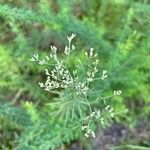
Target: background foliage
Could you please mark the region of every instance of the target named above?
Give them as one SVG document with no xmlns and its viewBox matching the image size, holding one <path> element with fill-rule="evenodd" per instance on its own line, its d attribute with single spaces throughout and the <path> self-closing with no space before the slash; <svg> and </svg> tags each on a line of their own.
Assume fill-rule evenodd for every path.
<svg viewBox="0 0 150 150">
<path fill-rule="evenodd" d="M 88 140 L 83 137 L 78 126 L 78 120 L 74 121 L 72 126 L 65 128 L 65 121 L 49 115 L 51 111 L 46 104 L 51 102 L 57 96 L 45 92 L 40 89 L 37 83 L 43 78 L 43 68 L 31 63 L 29 60 L 34 53 L 38 53 L 43 56 L 47 55 L 50 49 L 50 45 L 56 45 L 59 49 L 61 53 L 67 40 L 64 38 L 72 32 L 78 34 L 75 43 L 77 48 L 77 52 L 69 62 L 71 67 L 79 58 L 84 63 L 81 51 L 94 47 L 100 56 L 102 67 L 108 70 L 109 77 L 104 84 L 101 85 L 101 89 L 106 91 L 106 96 L 111 91 L 115 89 L 121 89 L 123 93 L 121 97 L 113 98 L 111 102 L 115 110 L 118 114 L 112 122 L 123 125 L 127 130 L 135 131 L 135 135 L 127 138 L 119 137 L 119 143 L 110 145 L 108 149 L 115 148 L 115 145 L 124 145 L 115 149 L 123 149 L 129 145 L 129 149 L 142 149 L 150 148 L 150 129 L 146 127 L 149 123 L 150 115 L 150 41 L 150 4 L 148 0 L 70 0 L 31 0 L 1 0 L 0 3 L 0 90 L 0 149 L 11 149 L 28 150 L 41 149 L 45 150 L 50 149 L 55 149 L 59 147 L 63 149 L 68 149 L 72 143 L 80 143 L 80 148 L 90 149 L 94 149 L 93 139 Z M 138 138 L 139 136 L 137 126 L 142 126 L 143 130 L 142 134 L 142 138 Z M 123 113 L 125 109 L 129 109 L 127 113 Z M 100 86 L 97 82 L 95 89 Z M 59 103 L 59 108 L 63 106 Z M 60 134 L 60 127 L 62 129 Z M 132 138 L 132 141 L 128 140 Z"/>
</svg>

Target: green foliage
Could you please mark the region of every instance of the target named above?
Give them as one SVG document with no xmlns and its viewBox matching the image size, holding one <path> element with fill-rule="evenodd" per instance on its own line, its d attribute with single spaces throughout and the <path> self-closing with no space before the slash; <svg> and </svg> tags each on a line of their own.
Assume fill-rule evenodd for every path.
<svg viewBox="0 0 150 150">
<path fill-rule="evenodd" d="M 16 74 L 18 73 L 18 69 L 17 67 L 10 56 L 10 55 L 6 48 L 2 46 L 0 48 L 0 57 L 1 55 L 0 64 L 0 68 L 3 68 L 0 71 L 0 75 L 2 80 L 0 81 L 0 85 L 1 89 L 4 88 L 11 88 L 13 87 L 14 89 L 15 84 L 15 80 L 17 80 L 17 76 Z"/>
<path fill-rule="evenodd" d="M 100 84 L 97 82 L 92 85 L 96 95 L 99 88 L 103 92 L 104 96 L 109 95 L 111 91 L 120 89 L 124 92 L 120 97 L 112 98 L 109 102 L 114 108 L 116 115 L 114 120 L 122 122 L 133 127 L 136 119 L 141 118 L 149 119 L 150 110 L 149 108 L 150 96 L 149 92 L 150 88 L 149 84 L 150 80 L 150 30 L 150 5 L 148 1 L 136 0 L 86 0 L 66 0 L 62 2 L 61 0 L 38 0 L 30 1 L 26 0 L 6 1 L 2 0 L 0 3 L 0 94 L 0 134 L 3 140 L 0 139 L 0 149 L 11 149 L 28 150 L 41 149 L 46 150 L 50 148 L 55 149 L 62 146 L 64 148 L 75 140 L 83 141 L 84 148 L 89 141 L 82 136 L 81 127 L 82 125 L 79 117 L 72 121 L 67 126 L 64 117 L 57 117 L 51 112 L 59 113 L 59 109 L 67 110 L 65 103 L 68 99 L 65 97 L 64 101 L 59 101 L 58 93 L 46 93 L 36 84 L 40 81 L 44 81 L 46 77 L 44 71 L 45 66 L 41 67 L 37 66 L 29 61 L 32 55 L 38 52 L 42 58 L 49 54 L 50 45 L 56 45 L 60 51 L 57 52 L 64 62 L 65 58 L 62 54 L 66 41 L 65 37 L 71 33 L 76 33 L 78 37 L 75 41 L 77 48 L 76 52 L 72 55 L 68 61 L 68 67 L 72 72 L 77 64 L 81 64 L 86 65 L 86 58 L 82 52 L 93 46 L 100 55 L 100 59 L 101 65 L 97 67 L 101 70 L 108 69 L 108 77 L 105 82 Z M 81 106 L 75 103 L 82 116 L 83 114 Z M 97 129 L 98 125 L 94 123 L 91 129 Z M 126 109 L 130 110 L 125 114 L 121 112 Z M 81 78 L 83 76 L 81 68 L 79 75 Z M 97 101 L 94 106 L 102 106 Z M 53 69 L 51 66 L 49 70 Z"/>
</svg>

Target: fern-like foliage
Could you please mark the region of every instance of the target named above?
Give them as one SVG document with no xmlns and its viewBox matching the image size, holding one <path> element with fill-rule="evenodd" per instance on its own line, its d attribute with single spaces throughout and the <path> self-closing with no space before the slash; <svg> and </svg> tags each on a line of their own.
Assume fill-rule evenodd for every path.
<svg viewBox="0 0 150 150">
<path fill-rule="evenodd" d="M 91 131 L 96 131 L 97 127 L 102 126 L 104 120 L 105 126 L 110 120 L 110 113 L 104 109 L 109 105 L 114 109 L 115 113 L 121 113 L 115 116 L 115 120 L 129 123 L 133 126 L 133 122 L 139 117 L 147 119 L 150 113 L 149 104 L 150 90 L 149 86 L 150 78 L 150 57 L 149 52 L 150 46 L 149 42 L 150 38 L 150 34 L 149 30 L 150 26 L 150 6 L 148 1 L 109 0 L 105 1 L 89 0 L 78 1 L 72 0 L 58 0 L 54 1 L 48 0 L 42 0 L 29 2 L 18 0 L 12 1 L 6 0 L 2 0 L 0 7 L 0 77 L 0 149 L 23 149 L 28 150 L 41 149 L 46 150 L 70 144 L 75 140 L 81 141 L 84 145 L 88 139 L 87 136 L 91 139 L 96 133 Z M 76 89 L 77 93 L 73 94 L 72 86 L 66 87 L 66 83 L 74 80 L 73 72 L 77 69 L 78 82 L 84 82 L 86 86 L 85 77 L 88 69 L 94 70 L 93 64 L 89 60 L 90 51 L 87 51 L 88 58 L 84 52 L 91 47 L 95 47 L 97 54 L 97 58 L 100 62 L 97 67 L 98 72 L 95 74 L 95 78 L 102 78 L 98 80 L 91 81 L 89 85 L 90 92 L 86 89 L 88 103 L 84 100 L 83 91 Z M 49 54 L 50 45 L 58 47 L 57 52 L 57 58 L 63 62 L 63 73 L 67 70 L 70 74 L 65 83 L 60 88 L 60 81 L 51 78 L 51 72 L 59 66 L 53 58 L 55 51 L 53 46 L 51 51 L 52 59 Z M 68 50 L 67 46 L 65 52 L 63 50 L 65 41 L 64 36 L 73 32 L 79 36 L 75 40 L 76 50 L 72 51 L 67 59 Z M 38 66 L 28 60 L 31 56 L 37 53 L 40 55 L 34 55 L 37 59 Z M 52 81 L 57 84 L 58 88 L 51 90 L 49 83 Z M 121 93 L 120 88 L 124 93 L 117 97 L 113 97 L 107 96 Z M 126 108 L 130 108 L 127 115 L 122 115 L 122 111 L 126 110 Z M 86 129 L 91 118 L 93 118 L 90 124 L 90 130 Z M 89 103 L 92 110 L 92 114 L 89 108 Z M 42 88 L 37 85 L 39 81 Z M 99 115 L 101 113 L 101 117 L 97 118 Z M 104 78 L 108 75 L 108 78 Z"/>
<path fill-rule="evenodd" d="M 109 96 L 102 96 L 102 88 L 96 91 L 92 86 L 96 82 L 102 83 L 107 77 L 107 71 L 105 70 L 99 72 L 98 68 L 99 58 L 98 60 L 97 55 L 92 47 L 89 51 L 83 52 L 83 56 L 86 62 L 83 64 L 78 60 L 74 67 L 73 71 L 70 71 L 68 62 L 70 61 L 70 57 L 72 53 L 75 49 L 75 46 L 71 43 L 76 34 L 72 34 L 71 36 L 67 37 L 68 41 L 68 46 L 65 46 L 64 56 L 61 57 L 68 57 L 61 60 L 57 54 L 57 49 L 55 46 L 51 46 L 51 51 L 50 55 L 41 60 L 37 53 L 32 57 L 31 61 L 37 62 L 40 65 L 50 67 L 51 71 L 47 68 L 45 70 L 47 77 L 46 83 L 39 82 L 40 87 L 46 91 L 57 95 L 58 98 L 53 98 L 52 102 L 48 102 L 41 107 L 37 107 L 36 108 L 32 102 L 22 102 L 21 105 L 20 111 L 25 111 L 28 116 L 21 114 L 19 115 L 19 112 L 15 112 L 15 110 L 11 105 L 9 112 L 8 105 L 6 109 L 0 109 L 2 116 L 6 115 L 8 117 L 8 113 L 12 111 L 11 116 L 13 117 L 8 118 L 12 123 L 12 121 L 19 124 L 22 134 L 20 135 L 16 132 L 17 135 L 12 145 L 13 149 L 34 149 L 38 148 L 46 150 L 50 149 L 55 149 L 60 146 L 67 142 L 70 143 L 71 139 L 72 141 L 81 137 L 94 137 L 96 136 L 94 131 L 97 127 L 96 123 L 103 127 L 114 117 L 114 112 L 113 108 L 109 105 L 109 101 L 113 96 L 121 94 L 121 91 L 115 91 Z M 17 118 L 21 119 L 21 116 L 25 117 L 22 119 L 25 123 L 19 122 Z M 20 116 L 16 117 L 15 119 L 14 115 L 15 113 Z M 42 111 L 36 111 L 40 108 Z M 54 61 L 50 61 L 51 58 Z M 27 117 L 28 121 L 25 121 Z M 26 122 L 28 125 L 26 126 Z"/>
<path fill-rule="evenodd" d="M 43 14 L 36 12 L 32 11 L 34 10 L 29 10 L 16 8 L 12 8 L 7 5 L 0 5 L 0 15 L 3 16 L 13 18 L 16 20 L 21 21 L 28 23 L 36 23 L 36 22 L 47 25 L 52 29 L 58 32 L 60 32 L 61 31 L 64 36 L 67 33 L 75 32 L 77 34 L 82 38 L 80 39 L 84 39 L 84 43 L 87 44 L 88 47 L 90 42 L 91 46 L 99 45 L 100 42 L 101 47 L 105 48 L 106 46 L 111 49 L 111 46 L 105 41 L 101 38 L 101 31 L 93 24 L 91 25 L 90 23 L 86 22 L 85 23 L 80 21 L 76 19 L 71 15 L 64 15 Z M 106 52 L 109 49 L 105 49 Z M 79 27 L 81 28 L 78 28 Z"/>
</svg>

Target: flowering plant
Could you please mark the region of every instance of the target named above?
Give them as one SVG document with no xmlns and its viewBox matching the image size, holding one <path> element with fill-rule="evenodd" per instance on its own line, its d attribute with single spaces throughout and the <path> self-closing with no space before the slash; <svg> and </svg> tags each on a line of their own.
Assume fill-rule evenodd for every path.
<svg viewBox="0 0 150 150">
<path fill-rule="evenodd" d="M 114 116 L 114 112 L 112 107 L 108 104 L 106 100 L 114 95 L 120 95 L 122 90 L 116 91 L 110 96 L 106 97 L 101 96 L 100 92 L 93 93 L 92 83 L 100 80 L 104 80 L 108 77 L 107 70 L 103 70 L 101 74 L 98 68 L 99 62 L 97 54 L 92 47 L 90 50 L 84 52 L 85 64 L 82 64 L 80 60 L 78 60 L 80 65 L 76 65 L 74 70 L 69 69 L 68 64 L 69 58 L 71 54 L 75 49 L 75 47 L 72 43 L 72 40 L 75 38 L 76 34 L 72 34 L 72 35 L 67 37 L 68 41 L 68 46 L 65 46 L 64 55 L 66 55 L 67 59 L 60 59 L 57 52 L 57 48 L 55 46 L 51 46 L 51 50 L 50 55 L 45 57 L 44 59 L 40 59 L 38 54 L 33 55 L 32 59 L 30 60 L 39 63 L 37 64 L 51 66 L 52 68 L 50 72 L 48 68 L 45 69 L 45 71 L 47 78 L 45 82 L 39 82 L 39 86 L 46 91 L 59 94 L 59 98 L 57 101 L 46 104 L 53 107 L 53 109 L 56 108 L 53 113 L 57 116 L 64 117 L 66 124 L 71 121 L 72 123 L 74 119 L 79 119 L 81 123 L 81 129 L 86 137 L 90 136 L 95 137 L 95 133 L 92 129 L 92 125 L 95 119 L 99 119 L 102 125 L 106 124 L 105 123 L 105 118 L 112 117 Z M 103 102 L 103 108 L 99 108 L 94 104 Z M 53 63 L 49 63 L 52 61 L 53 59 Z M 81 77 L 79 73 L 83 75 Z M 82 74 L 81 72 L 82 69 Z"/>
</svg>

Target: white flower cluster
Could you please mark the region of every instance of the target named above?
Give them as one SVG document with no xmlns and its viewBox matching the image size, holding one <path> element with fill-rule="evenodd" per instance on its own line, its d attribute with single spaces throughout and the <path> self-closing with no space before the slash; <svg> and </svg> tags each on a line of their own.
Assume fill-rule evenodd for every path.
<svg viewBox="0 0 150 150">
<path fill-rule="evenodd" d="M 37 62 L 41 65 L 50 65 L 54 66 L 54 69 L 49 73 L 48 69 L 45 69 L 46 75 L 47 75 L 47 79 L 45 83 L 43 83 L 39 82 L 40 87 L 45 89 L 46 91 L 50 91 L 59 88 L 66 88 L 71 87 L 75 89 L 77 95 L 81 94 L 85 94 L 84 95 L 88 92 L 89 88 L 87 84 L 89 82 L 93 81 L 95 77 L 95 75 L 98 71 L 97 67 L 99 62 L 99 59 L 97 59 L 97 53 L 94 53 L 94 49 L 92 48 L 91 47 L 89 53 L 85 51 L 85 55 L 91 60 L 92 66 L 91 68 L 88 68 L 88 70 L 86 74 L 86 82 L 84 82 L 78 81 L 78 77 L 76 77 L 76 72 L 78 71 L 73 71 L 72 75 L 67 68 L 63 65 L 62 61 L 59 60 L 57 56 L 57 49 L 55 46 L 51 46 L 51 50 L 52 50 L 49 56 L 46 56 L 45 59 L 39 59 L 39 55 L 37 54 L 33 55 L 33 57 L 29 60 Z M 70 54 L 74 49 L 75 51 L 75 46 L 71 44 L 73 38 L 77 35 L 72 33 L 69 37 L 67 35 L 68 43 L 69 43 L 67 47 L 66 45 L 65 48 L 64 52 L 66 55 L 70 55 Z M 105 70 L 103 70 L 103 74 L 101 79 L 103 79 L 107 77 L 106 73 L 108 72 Z M 57 63 L 53 64 L 49 64 L 49 60 L 52 59 Z"/>
<path fill-rule="evenodd" d="M 103 80 L 108 77 L 107 72 L 107 70 L 103 70 L 103 71 L 101 79 Z"/>
<path fill-rule="evenodd" d="M 77 70 L 76 72 L 76 70 L 71 73 L 69 71 L 65 65 L 63 65 L 62 61 L 59 60 L 57 56 L 57 49 L 55 46 L 51 46 L 51 50 L 52 50 L 49 56 L 46 56 L 45 59 L 40 60 L 38 54 L 33 55 L 33 57 L 29 60 L 36 62 L 37 62 L 41 65 L 49 65 L 54 66 L 53 71 L 52 69 L 50 73 L 47 68 L 46 70 L 45 68 L 46 76 L 47 74 L 47 79 L 45 83 L 39 82 L 40 87 L 45 89 L 46 91 L 50 91 L 59 88 L 66 88 L 70 87 L 74 89 L 76 92 L 74 93 L 78 94 L 76 95 L 83 94 L 85 95 L 89 89 L 86 82 L 84 82 L 78 81 L 78 77 L 76 77 Z M 72 34 L 71 36 L 67 37 L 69 43 L 67 47 L 66 45 L 65 48 L 64 52 L 66 55 L 70 55 L 70 54 L 74 49 L 75 51 L 75 46 L 71 44 L 71 43 L 73 39 L 76 35 L 77 34 Z M 57 63 L 51 64 L 49 64 L 49 60 L 52 59 Z M 92 57 L 96 57 L 91 54 L 90 55 Z"/>
<path fill-rule="evenodd" d="M 54 69 L 49 73 L 48 69 L 45 69 L 46 75 L 47 75 L 47 79 L 45 83 L 46 84 L 40 83 L 39 84 L 41 88 L 44 87 L 46 91 L 48 91 L 59 88 L 68 88 L 68 87 L 73 85 L 74 81 L 74 80 L 70 73 L 67 69 L 63 68 L 64 67 L 60 64 L 58 65 L 56 65 Z"/>
<path fill-rule="evenodd" d="M 99 118 L 100 116 L 100 110 L 96 111 L 93 111 L 90 115 L 91 118 L 96 117 L 94 118 Z"/>
<path fill-rule="evenodd" d="M 88 70 L 86 76 L 87 74 L 87 82 L 90 82 L 94 80 L 95 76 L 95 75 L 98 71 L 97 67 L 99 62 L 99 59 L 97 57 L 97 53 L 94 53 L 94 49 L 92 48 L 90 48 L 90 52 L 88 53 L 89 52 L 85 52 L 85 55 L 91 60 L 91 64 L 92 68 L 88 68 L 90 69 Z"/>
<path fill-rule="evenodd" d="M 111 105 L 107 105 L 105 108 L 105 110 L 109 112 L 111 117 L 113 118 L 114 116 L 114 109 L 109 106 Z"/>
<path fill-rule="evenodd" d="M 75 46 L 73 45 L 71 45 L 71 43 L 73 39 L 73 38 L 77 35 L 72 33 L 72 34 L 69 38 L 67 35 L 68 42 L 69 42 L 68 46 L 65 46 L 65 51 L 63 52 L 67 55 L 71 55 L 70 54 L 74 49 L 75 51 Z"/>
<path fill-rule="evenodd" d="M 92 120 L 96 119 L 100 119 L 101 125 L 104 126 L 105 122 L 104 121 L 103 114 L 106 110 L 106 113 L 110 113 L 109 114 L 113 119 L 114 115 L 114 109 L 110 107 L 112 106 L 108 105 L 105 107 L 105 111 L 104 109 L 102 113 L 100 110 L 99 110 L 91 112 L 91 114 L 89 116 L 88 121 L 89 119 L 88 125 L 81 126 L 82 131 L 86 131 L 85 132 L 84 136 L 87 137 L 89 137 L 90 133 L 95 139 L 95 135 L 94 131 L 92 131 L 91 127 L 90 129 L 90 125 L 92 121 Z"/>
<path fill-rule="evenodd" d="M 120 90 L 116 91 L 115 89 L 114 94 L 115 95 L 121 95 L 122 93 L 122 91 Z"/>
<path fill-rule="evenodd" d="M 89 87 L 85 84 L 87 83 L 82 82 L 78 82 L 75 86 L 76 93 L 77 95 L 82 94 L 86 95 L 86 94 L 89 89 Z"/>
<path fill-rule="evenodd" d="M 91 67 L 89 71 L 87 71 L 87 81 L 90 82 L 94 80 L 95 76 L 95 75 L 98 71 L 98 67 L 97 69 L 99 63 L 99 59 L 97 57 L 97 53 L 94 53 L 94 49 L 92 48 L 90 48 L 90 51 L 88 55 L 88 52 L 84 52 L 86 53 L 84 54 L 92 60 L 91 65 L 92 63 L 92 70 Z M 107 78 L 108 77 L 107 72 L 107 70 L 103 70 L 102 75 L 100 79 L 103 80 Z"/>
<path fill-rule="evenodd" d="M 85 137 L 89 137 L 89 135 L 92 135 L 93 138 L 97 137 L 96 136 L 94 131 L 89 128 L 87 127 L 89 126 L 82 126 L 82 131 L 86 131 L 84 135 Z"/>
<path fill-rule="evenodd" d="M 55 60 L 58 64 L 59 65 L 63 62 L 59 62 L 58 58 L 57 57 L 57 48 L 55 46 L 51 46 L 51 49 L 52 51 L 49 56 L 46 56 L 45 59 L 40 60 L 39 57 L 39 55 L 38 54 L 34 54 L 32 58 L 31 57 L 30 61 L 37 62 L 39 63 L 37 64 L 44 65 L 49 65 L 49 62 L 50 58 Z"/>
<path fill-rule="evenodd" d="M 89 55 L 88 52 L 84 52 L 86 53 L 84 54 L 90 58 L 95 58 L 97 55 L 97 53 L 94 54 L 94 50 L 95 49 L 91 48 L 90 49 Z"/>
</svg>

